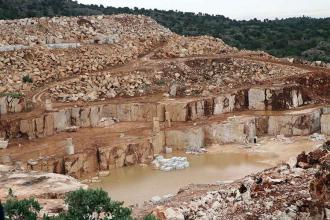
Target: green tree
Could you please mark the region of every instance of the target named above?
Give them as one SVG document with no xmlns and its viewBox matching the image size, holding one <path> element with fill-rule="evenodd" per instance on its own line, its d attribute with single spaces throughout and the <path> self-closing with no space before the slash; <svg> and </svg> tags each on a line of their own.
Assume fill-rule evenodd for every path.
<svg viewBox="0 0 330 220">
<path fill-rule="evenodd" d="M 40 204 L 33 198 L 21 200 L 17 200 L 17 198 L 13 197 L 12 197 L 8 199 L 4 205 L 5 215 L 6 213 L 6 218 L 4 219 L 13 220 L 36 220 L 39 212 L 40 212 L 41 208 Z"/>
<path fill-rule="evenodd" d="M 66 219 L 75 220 L 91 220 L 106 219 L 131 220 L 131 210 L 128 208 L 122 207 L 123 203 L 122 202 L 112 201 L 106 192 L 101 189 L 89 189 L 85 190 L 80 188 L 79 190 L 69 193 L 65 200 L 65 201 L 68 206 L 68 211 L 66 214 Z"/>
</svg>

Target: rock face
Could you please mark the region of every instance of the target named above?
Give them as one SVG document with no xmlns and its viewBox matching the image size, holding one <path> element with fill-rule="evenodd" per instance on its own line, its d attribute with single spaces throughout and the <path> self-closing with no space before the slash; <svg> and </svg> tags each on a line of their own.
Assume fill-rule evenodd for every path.
<svg viewBox="0 0 330 220">
<path fill-rule="evenodd" d="M 267 219 L 329 219 L 329 201 L 330 191 L 329 176 L 330 172 L 329 168 L 330 162 L 329 158 L 330 152 L 324 147 L 308 154 L 306 162 L 309 166 L 304 169 L 295 166 L 291 167 L 287 164 L 282 164 L 253 175 L 248 176 L 233 183 L 227 183 L 215 186 L 207 185 L 192 185 L 180 191 L 178 195 L 172 198 L 162 206 L 153 207 L 154 213 L 158 218 L 163 220 L 172 219 Z"/>
<path fill-rule="evenodd" d="M 285 88 L 281 87 L 277 88 L 270 88 L 269 89 L 263 88 L 254 88 L 250 89 L 248 94 L 249 104 L 249 109 L 254 110 L 280 110 L 300 107 L 305 103 L 309 101 L 308 96 L 304 94 L 302 90 L 298 88 L 290 87 Z"/>
<path fill-rule="evenodd" d="M 130 165 L 148 163 L 152 161 L 153 157 L 153 146 L 148 142 L 140 142 L 142 143 L 126 144 L 121 144 L 117 146 L 109 147 L 105 147 L 99 148 L 98 152 L 99 156 L 99 162 L 100 170 L 108 170 L 112 168 L 117 168 Z"/>
<path fill-rule="evenodd" d="M 62 156 L 41 157 L 36 160 L 30 160 L 26 162 L 26 166 L 27 170 L 49 172 L 68 175 L 80 179 L 94 174 L 99 171 L 106 171 L 110 169 L 139 164 L 146 164 L 152 162 L 154 153 L 153 146 L 148 140 L 132 143 L 125 143 L 113 146 L 94 148 L 85 149 L 81 152 L 78 152 L 72 155 Z"/>
<path fill-rule="evenodd" d="M 323 114 L 321 118 L 321 132 L 326 135 L 330 135 L 330 114 Z"/>
<path fill-rule="evenodd" d="M 205 146 L 205 140 L 203 128 L 199 127 L 200 128 L 193 128 L 181 130 L 170 130 L 165 132 L 165 142 L 167 146 L 171 146 L 175 149 L 179 150 L 183 150 L 189 147 L 197 148 L 201 148 Z"/>
<path fill-rule="evenodd" d="M 0 95 L 0 115 L 3 115 L 9 113 L 15 113 L 22 112 L 25 108 L 25 101 L 23 97 L 17 98 L 19 97 L 7 96 L 1 96 L 1 93 Z"/>
<path fill-rule="evenodd" d="M 275 135 L 282 134 L 289 136 L 302 135 L 308 135 L 318 131 L 321 127 L 320 122 L 320 117 L 321 113 L 320 109 L 312 109 L 304 111 L 303 109 L 299 114 L 299 111 L 295 112 L 282 116 L 270 116 L 269 119 L 268 133 L 271 135 Z"/>
</svg>

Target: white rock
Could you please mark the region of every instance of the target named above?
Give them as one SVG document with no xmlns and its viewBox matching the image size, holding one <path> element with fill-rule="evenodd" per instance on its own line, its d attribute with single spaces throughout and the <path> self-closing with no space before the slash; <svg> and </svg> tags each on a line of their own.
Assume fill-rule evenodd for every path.
<svg viewBox="0 0 330 220">
<path fill-rule="evenodd" d="M 168 210 L 167 208 L 165 212 L 164 215 L 165 213 L 165 218 L 168 220 L 184 220 L 184 216 L 181 212 L 177 211 L 172 208 L 168 208 Z"/>
<path fill-rule="evenodd" d="M 6 149 L 8 146 L 8 141 L 2 140 L 0 140 L 0 149 Z"/>
<path fill-rule="evenodd" d="M 158 204 L 162 202 L 163 201 L 162 197 L 158 196 L 153 196 L 155 197 L 152 197 L 150 201 L 154 204 Z"/>
<path fill-rule="evenodd" d="M 170 147 L 165 147 L 165 153 L 167 154 L 171 154 L 173 151 L 174 150 Z"/>
<path fill-rule="evenodd" d="M 190 165 L 186 157 L 173 157 L 169 159 L 167 159 L 162 156 L 157 156 L 155 160 L 151 163 L 153 164 L 155 168 L 159 168 L 162 171 L 166 171 L 166 172 L 174 170 L 178 170 L 188 168 Z"/>
</svg>

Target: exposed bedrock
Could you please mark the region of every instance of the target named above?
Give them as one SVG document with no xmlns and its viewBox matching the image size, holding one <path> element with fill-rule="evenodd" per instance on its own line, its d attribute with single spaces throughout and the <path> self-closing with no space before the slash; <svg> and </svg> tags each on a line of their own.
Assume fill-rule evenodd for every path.
<svg viewBox="0 0 330 220">
<path fill-rule="evenodd" d="M 0 95 L 0 115 L 3 115 L 9 113 L 15 113 L 22 112 L 25 108 L 25 99 L 22 97 L 18 98 L 20 97 L 5 96 L 1 96 L 1 93 Z"/>
<path fill-rule="evenodd" d="M 253 143 L 256 136 L 273 135 L 277 135 L 282 134 L 287 136 L 304 135 L 308 135 L 321 130 L 327 132 L 329 114 L 322 115 L 322 107 L 317 108 L 305 109 L 295 111 L 291 111 L 273 115 L 246 115 L 229 117 L 225 119 L 220 118 L 216 120 L 211 120 L 207 123 L 197 124 L 183 124 L 179 123 L 175 126 L 160 130 L 156 129 L 148 135 L 141 138 L 139 141 L 115 144 L 107 146 L 101 146 L 86 148 L 73 155 L 44 157 L 39 159 L 26 162 L 28 169 L 33 170 L 67 174 L 77 178 L 81 178 L 97 171 L 150 162 L 153 158 L 154 154 L 158 154 L 164 151 L 165 147 L 171 147 L 177 150 L 183 150 L 187 148 L 200 148 L 211 144 L 248 143 Z M 28 132 L 32 130 L 36 131 L 38 126 L 36 123 L 28 123 L 28 121 L 23 121 L 19 127 L 22 131 L 31 136 Z M 56 112 L 58 118 L 66 119 L 68 117 L 65 111 L 63 112 Z M 66 120 L 58 119 L 54 128 L 60 128 Z M 95 112 L 98 112 L 96 108 Z"/>
<path fill-rule="evenodd" d="M 249 109 L 254 110 L 282 110 L 296 108 L 301 106 L 305 104 L 311 100 L 304 92 L 301 88 L 293 86 L 294 87 L 284 87 L 286 88 L 281 87 L 261 88 L 251 88 L 248 93 Z"/>
<path fill-rule="evenodd" d="M 72 155 L 60 156 L 52 156 L 40 158 L 36 160 L 30 160 L 25 163 L 27 170 L 39 171 L 63 174 L 69 175 L 78 178 L 82 178 L 97 172 L 97 171 L 108 170 L 114 168 L 118 168 L 131 165 L 152 162 L 154 153 L 153 146 L 148 140 L 146 140 L 136 143 L 124 143 L 111 146 L 85 149 L 81 152 Z"/>
<path fill-rule="evenodd" d="M 308 135 L 320 131 L 321 127 L 321 108 L 315 108 L 313 109 L 308 109 L 300 111 L 291 112 L 284 115 L 280 115 L 270 116 L 269 119 L 268 130 L 268 134 L 273 135 L 277 135 L 282 134 L 287 136 Z"/>
<path fill-rule="evenodd" d="M 178 130 L 171 130 L 165 131 L 165 141 L 166 145 L 178 150 L 186 149 L 187 147 L 196 148 L 201 148 L 205 146 L 205 133 L 203 127 L 190 127 Z"/>
<path fill-rule="evenodd" d="M 130 103 L 108 104 L 80 107 L 72 107 L 63 109 L 53 112 L 47 112 L 36 117 L 20 119 L 7 119 L 1 120 L 0 128 L 1 135 L 11 138 L 21 136 L 25 136 L 29 138 L 35 138 L 47 136 L 51 136 L 55 133 L 64 131 L 73 126 L 85 128 L 90 127 L 104 127 L 108 124 L 103 121 L 115 119 L 122 122 L 151 122 L 154 117 L 158 117 L 161 122 L 165 122 L 165 112 L 168 112 L 169 120 L 173 122 L 181 122 L 199 120 L 214 115 L 245 110 L 249 108 L 257 110 L 282 110 L 295 108 L 308 103 L 309 99 L 303 92 L 295 87 L 277 89 L 273 90 L 257 88 L 247 90 L 243 90 L 214 97 L 210 97 L 190 99 L 183 99 L 169 100 L 151 103 Z"/>
<path fill-rule="evenodd" d="M 323 114 L 321 118 L 321 132 L 326 135 L 330 135 L 330 113 L 325 113 L 327 114 Z"/>
</svg>

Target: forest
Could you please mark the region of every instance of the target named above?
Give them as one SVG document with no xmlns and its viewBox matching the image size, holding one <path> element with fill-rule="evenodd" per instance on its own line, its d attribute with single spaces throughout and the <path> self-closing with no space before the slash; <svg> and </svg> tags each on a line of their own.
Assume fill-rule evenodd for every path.
<svg viewBox="0 0 330 220">
<path fill-rule="evenodd" d="M 135 14 L 142 14 L 151 17 L 161 24 L 167 27 L 176 33 L 187 36 L 208 35 L 223 39 L 226 43 L 239 49 L 262 50 L 279 57 L 295 57 L 310 60 L 320 60 L 330 62 L 330 17 L 321 19 L 306 17 L 299 17 L 283 19 L 267 20 L 234 20 L 221 15 L 213 15 L 201 13 L 196 14 L 194 13 L 175 11 L 162 11 L 164 10 L 137 8 L 131 9 L 126 7 L 122 8 L 108 7 L 93 5 L 84 5 L 71 0 L 0 0 L 0 19 L 14 19 L 31 17 L 54 16 L 75 16 L 104 14 L 109 15 L 122 13 Z"/>
</svg>

